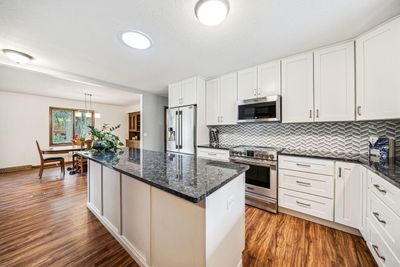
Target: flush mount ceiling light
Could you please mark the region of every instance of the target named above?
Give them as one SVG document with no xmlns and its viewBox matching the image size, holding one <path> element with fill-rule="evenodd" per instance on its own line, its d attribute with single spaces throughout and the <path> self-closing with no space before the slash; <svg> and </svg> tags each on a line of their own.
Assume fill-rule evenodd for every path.
<svg viewBox="0 0 400 267">
<path fill-rule="evenodd" d="M 130 47 L 137 49 L 141 49 L 141 50 L 150 48 L 152 44 L 151 40 L 148 36 L 143 33 L 135 31 L 130 31 L 128 32 L 124 32 L 121 36 L 122 41 L 127 45 Z"/>
<path fill-rule="evenodd" d="M 18 64 L 25 64 L 34 59 L 33 58 L 33 57 L 27 54 L 17 51 L 9 49 L 2 49 L 3 53 L 12 61 Z"/>
<path fill-rule="evenodd" d="M 195 8 L 195 13 L 200 22 L 208 26 L 215 26 L 219 24 L 225 19 L 228 14 L 229 10 L 229 2 L 226 0 L 199 0 L 196 5 Z"/>
</svg>

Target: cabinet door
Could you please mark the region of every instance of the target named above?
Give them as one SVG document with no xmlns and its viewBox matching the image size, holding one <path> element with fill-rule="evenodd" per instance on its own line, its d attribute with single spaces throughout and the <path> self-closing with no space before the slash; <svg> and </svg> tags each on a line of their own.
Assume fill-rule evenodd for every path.
<svg viewBox="0 0 400 267">
<path fill-rule="evenodd" d="M 206 82 L 206 117 L 207 125 L 217 125 L 219 122 L 219 118 L 220 114 L 219 110 L 220 84 L 220 79 L 216 79 L 210 80 Z"/>
<path fill-rule="evenodd" d="M 282 122 L 313 122 L 313 55 L 311 52 L 298 55 L 288 58 L 282 60 Z"/>
<path fill-rule="evenodd" d="M 367 174 L 367 170 L 364 166 L 359 166 L 360 170 L 361 182 L 361 203 L 362 207 L 361 212 L 361 220 L 359 229 L 364 239 L 367 240 L 367 195 L 368 187 Z"/>
<path fill-rule="evenodd" d="M 314 93 L 315 101 L 315 121 L 350 121 L 355 120 L 355 100 L 354 67 L 354 42 L 352 41 L 345 44 L 338 45 L 314 51 L 314 81 L 315 89 Z"/>
<path fill-rule="evenodd" d="M 242 100 L 245 99 L 257 98 L 257 67 L 252 67 L 238 72 L 238 99 Z"/>
<path fill-rule="evenodd" d="M 258 66 L 258 97 L 262 97 L 274 95 L 281 95 L 281 70 L 280 61 L 275 61 Z"/>
<path fill-rule="evenodd" d="M 97 215 L 102 215 L 102 165 L 91 160 L 89 160 L 89 201 L 92 208 L 93 208 Z"/>
<path fill-rule="evenodd" d="M 108 223 L 108 225 L 112 227 L 114 232 L 120 234 L 121 226 L 121 220 L 120 222 L 121 214 L 121 208 L 120 199 L 121 195 L 120 188 L 120 173 L 109 168 L 104 167 L 103 170 L 103 215 Z"/>
<path fill-rule="evenodd" d="M 357 120 L 364 120 L 387 119 L 400 118 L 400 107 L 399 103 L 400 95 L 400 77 L 399 73 L 400 65 L 400 18 L 396 19 L 362 36 L 356 40 L 356 82 L 357 86 L 356 90 L 357 100 Z"/>
<path fill-rule="evenodd" d="M 220 124 L 236 124 L 237 120 L 237 72 L 225 75 L 220 78 L 220 95 L 219 99 L 220 115 L 221 116 L 220 120 Z"/>
<path fill-rule="evenodd" d="M 192 78 L 182 81 L 182 94 L 181 92 L 182 97 L 182 101 L 181 105 L 192 105 L 196 104 L 196 87 L 197 89 L 196 77 Z"/>
<path fill-rule="evenodd" d="M 358 229 L 359 229 L 361 222 L 362 198 L 360 166 L 358 164 L 354 164 L 341 162 L 336 162 L 335 187 L 335 222 Z"/>
<path fill-rule="evenodd" d="M 177 107 L 181 105 L 181 90 L 182 88 L 181 83 L 177 83 L 169 85 L 168 96 L 169 107 Z"/>
</svg>

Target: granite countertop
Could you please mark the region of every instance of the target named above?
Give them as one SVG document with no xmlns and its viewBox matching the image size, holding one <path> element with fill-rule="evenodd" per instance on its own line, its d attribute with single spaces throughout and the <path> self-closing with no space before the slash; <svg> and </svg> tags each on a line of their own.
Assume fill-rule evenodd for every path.
<svg viewBox="0 0 400 267">
<path fill-rule="evenodd" d="M 187 155 L 129 148 L 124 148 L 115 152 L 110 151 L 106 152 L 87 151 L 79 152 L 79 154 L 110 168 L 160 189 L 195 203 L 199 202 L 248 169 L 249 167 L 245 165 L 227 162 L 221 162 L 198 158 L 192 155 Z"/>
<path fill-rule="evenodd" d="M 219 145 L 205 144 L 201 144 L 203 145 L 199 145 L 196 147 L 203 148 L 218 149 L 225 150 L 229 150 L 234 147 L 235 147 L 234 145 L 218 144 Z"/>
<path fill-rule="evenodd" d="M 297 156 L 304 157 L 308 157 L 334 160 L 341 161 L 353 162 L 361 164 L 371 171 L 377 174 L 396 187 L 400 188 L 400 160 L 389 162 L 378 162 L 370 161 L 368 154 L 360 154 L 337 152 L 317 150 L 308 150 L 288 149 L 284 149 L 278 154 L 281 155 Z"/>
</svg>

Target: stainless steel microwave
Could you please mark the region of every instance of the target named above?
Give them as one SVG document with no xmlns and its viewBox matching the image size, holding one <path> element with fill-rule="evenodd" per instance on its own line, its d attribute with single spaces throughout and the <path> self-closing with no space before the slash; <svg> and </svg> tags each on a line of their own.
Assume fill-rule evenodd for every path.
<svg viewBox="0 0 400 267">
<path fill-rule="evenodd" d="M 280 94 L 275 96 L 271 96 L 253 99 L 245 100 L 241 100 L 237 102 L 238 114 L 238 123 L 251 122 L 281 122 L 281 98 Z"/>
</svg>

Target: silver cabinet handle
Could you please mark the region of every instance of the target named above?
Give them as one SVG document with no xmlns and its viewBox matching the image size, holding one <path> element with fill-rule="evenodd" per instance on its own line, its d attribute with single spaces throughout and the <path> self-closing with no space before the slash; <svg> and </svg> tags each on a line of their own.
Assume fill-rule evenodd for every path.
<svg viewBox="0 0 400 267">
<path fill-rule="evenodd" d="M 296 200 L 296 204 L 300 206 L 307 207 L 311 207 L 311 205 L 309 204 L 297 201 Z"/>
<path fill-rule="evenodd" d="M 217 156 L 217 154 L 215 153 L 208 153 L 209 156 Z"/>
<path fill-rule="evenodd" d="M 311 186 L 311 183 L 308 183 L 300 181 L 296 181 L 297 184 L 304 186 Z"/>
<path fill-rule="evenodd" d="M 387 192 L 386 190 L 381 188 L 380 185 L 376 184 L 372 185 L 380 192 L 384 194 L 388 193 Z"/>
<path fill-rule="evenodd" d="M 377 212 L 373 212 L 373 214 L 378 221 L 379 222 L 383 224 L 386 224 L 386 221 L 381 219 L 380 218 L 379 216 L 381 215 Z"/>
<path fill-rule="evenodd" d="M 319 118 L 319 109 L 316 109 L 316 117 Z"/>
<path fill-rule="evenodd" d="M 379 249 L 377 245 L 372 245 L 373 248 L 376 254 L 381 260 L 385 262 L 386 258 L 380 255 L 379 253 Z"/>
<path fill-rule="evenodd" d="M 312 110 L 309 110 L 309 118 L 312 118 Z"/>
<path fill-rule="evenodd" d="M 297 166 L 304 167 L 311 167 L 311 165 L 306 164 L 296 163 Z"/>
<path fill-rule="evenodd" d="M 257 89 L 253 89 L 253 95 L 256 96 L 257 95 L 257 91 L 256 93 Z"/>
<path fill-rule="evenodd" d="M 338 172 L 338 177 L 341 178 L 342 176 L 342 169 L 343 168 L 339 167 Z"/>
<path fill-rule="evenodd" d="M 357 107 L 357 112 L 358 116 L 361 116 L 362 115 L 361 110 L 362 107 L 360 106 Z"/>
</svg>

